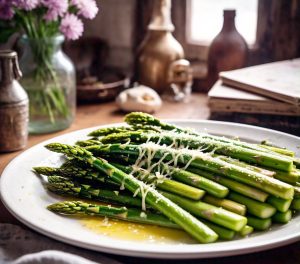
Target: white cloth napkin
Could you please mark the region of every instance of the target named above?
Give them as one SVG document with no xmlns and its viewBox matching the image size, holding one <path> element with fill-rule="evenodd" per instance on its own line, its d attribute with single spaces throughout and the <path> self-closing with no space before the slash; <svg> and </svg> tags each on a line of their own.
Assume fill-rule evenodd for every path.
<svg viewBox="0 0 300 264">
<path fill-rule="evenodd" d="M 16 225 L 0 223 L 0 263 L 3 264 L 74 264 L 94 264 L 98 263 L 105 264 L 119 264 L 121 263 L 103 254 L 88 250 L 82 249 L 56 241 L 29 230 Z"/>
</svg>

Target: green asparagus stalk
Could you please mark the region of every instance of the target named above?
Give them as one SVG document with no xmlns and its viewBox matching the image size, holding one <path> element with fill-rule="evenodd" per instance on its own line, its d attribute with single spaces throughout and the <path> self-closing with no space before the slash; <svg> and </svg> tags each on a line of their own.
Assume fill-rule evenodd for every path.
<svg viewBox="0 0 300 264">
<path fill-rule="evenodd" d="M 101 158 L 95 158 L 92 153 L 81 147 L 57 143 L 51 143 L 45 146 L 46 148 L 52 151 L 65 154 L 70 157 L 86 162 L 96 169 L 105 173 L 110 178 L 117 182 L 122 186 L 123 186 L 134 194 L 138 195 L 142 200 L 143 210 L 145 207 L 145 202 L 155 209 L 163 213 L 167 217 L 179 225 L 188 233 L 199 241 L 199 242 L 206 243 L 214 242 L 219 237 L 216 233 L 187 212 L 152 188 L 140 181 L 118 169 L 110 164 L 105 160 Z"/>
<path fill-rule="evenodd" d="M 227 187 L 231 190 L 258 201 L 265 202 L 267 198 L 269 195 L 266 193 L 253 187 L 244 184 L 224 177 L 219 175 L 196 168 L 195 168 L 190 167 L 186 169 L 198 175 L 204 176 L 205 177 L 213 181 L 215 181 Z"/>
<path fill-rule="evenodd" d="M 276 208 L 266 203 L 263 203 L 244 196 L 233 192 L 230 192 L 228 196 L 228 199 L 244 204 L 247 208 L 247 212 L 250 213 L 255 216 L 264 219 L 269 218 L 276 213 Z"/>
<path fill-rule="evenodd" d="M 125 133 L 111 134 L 101 139 L 101 143 L 110 143 L 125 142 L 132 140 L 135 142 L 151 142 L 169 145 L 182 146 L 192 149 L 202 149 L 207 152 L 212 151 L 216 153 L 225 155 L 252 163 L 263 165 L 272 168 L 276 168 L 285 171 L 291 171 L 293 167 L 293 162 L 290 157 L 275 155 L 271 153 L 254 150 L 249 148 L 245 148 L 229 143 L 218 141 L 212 139 L 191 135 L 184 134 L 184 135 L 172 132 L 151 133 L 147 133 L 140 131 L 134 131 Z"/>
<path fill-rule="evenodd" d="M 245 226 L 247 222 L 247 218 L 245 217 L 220 208 L 201 201 L 193 201 L 189 199 L 179 197 L 173 194 L 165 192 L 161 192 L 163 195 L 178 205 L 196 216 L 198 216 L 219 225 L 235 231 L 239 231 Z"/>
<path fill-rule="evenodd" d="M 61 195 L 67 195 L 76 197 L 85 198 L 102 201 L 106 202 L 106 201 L 115 203 L 128 205 L 138 207 L 142 206 L 141 200 L 139 198 L 128 195 L 121 194 L 118 190 L 106 190 L 102 188 L 94 188 L 90 185 L 86 184 L 82 184 L 78 182 L 65 178 L 58 176 L 49 176 L 48 179 L 47 188 L 51 191 Z"/>
<path fill-rule="evenodd" d="M 114 133 L 127 132 L 136 130 L 131 127 L 127 126 L 119 126 L 117 127 L 106 127 L 95 130 L 89 133 L 88 136 L 95 137 L 97 137 L 106 136 Z"/>
<path fill-rule="evenodd" d="M 229 200 L 229 199 L 216 198 L 216 197 L 206 194 L 203 198 L 202 200 L 207 203 L 218 207 L 221 207 L 227 210 L 243 216 L 246 214 L 246 206 L 237 202 Z"/>
<path fill-rule="evenodd" d="M 300 198 L 300 187 L 298 186 L 293 186 L 294 190 L 294 197 L 296 198 Z"/>
<path fill-rule="evenodd" d="M 153 116 L 145 113 L 139 112 L 133 112 L 125 116 L 125 122 L 133 126 L 137 125 L 146 126 L 152 126 L 160 128 L 167 131 L 173 131 L 179 133 L 183 133 L 196 136 L 200 136 L 202 138 L 206 138 L 211 139 L 222 142 L 229 143 L 233 145 L 251 149 L 256 150 L 262 152 L 267 152 L 272 154 L 276 154 L 279 156 L 285 156 L 281 155 L 277 152 L 272 151 L 272 150 L 261 147 L 260 145 L 248 143 L 241 141 L 224 137 L 216 136 L 205 133 L 198 133 L 189 129 L 182 128 L 174 125 L 163 122 Z M 294 157 L 293 161 L 296 166 L 300 168 L 300 160 Z"/>
<path fill-rule="evenodd" d="M 274 147 L 276 146 L 264 145 L 263 144 L 259 145 L 259 146 L 267 149 L 272 151 L 273 152 L 279 153 L 279 154 L 288 156 L 293 157 L 295 156 L 295 152 L 292 151 L 284 148 Z"/>
<path fill-rule="evenodd" d="M 225 240 L 232 240 L 234 237 L 236 233 L 235 231 L 228 229 L 219 225 L 213 223 L 209 221 L 202 219 L 201 218 L 201 222 L 202 222 L 218 234 L 219 238 Z M 244 229 L 243 227 L 242 231 Z"/>
<path fill-rule="evenodd" d="M 45 176 L 60 176 L 64 177 L 80 179 L 87 180 L 92 180 L 97 181 L 103 183 L 107 183 L 111 185 L 116 185 L 116 183 L 110 179 L 107 179 L 102 173 L 91 169 L 76 167 L 75 164 L 72 168 L 72 166 L 67 166 L 70 168 L 57 168 L 44 166 L 38 167 L 34 167 L 33 169 L 35 172 Z"/>
<path fill-rule="evenodd" d="M 272 223 L 272 222 L 271 218 L 269 218 L 263 219 L 248 215 L 247 214 L 248 225 L 253 227 L 255 230 L 262 231 L 269 229 Z"/>
<path fill-rule="evenodd" d="M 254 228 L 251 226 L 247 225 L 239 232 L 238 233 L 239 235 L 244 237 L 245 236 L 249 235 L 250 234 L 254 231 Z"/>
<path fill-rule="evenodd" d="M 291 220 L 292 216 L 292 212 L 293 211 L 289 210 L 285 212 L 276 212 L 272 217 L 273 222 L 280 223 L 285 223 L 283 224 L 287 223 Z"/>
<path fill-rule="evenodd" d="M 295 184 L 300 178 L 300 172 L 297 170 L 293 168 L 290 172 L 284 172 L 279 170 L 273 169 L 271 171 L 265 168 L 255 167 L 257 166 L 250 165 L 244 162 L 224 156 L 219 156 L 221 159 L 228 162 L 248 169 L 257 172 L 261 173 L 287 183 L 291 184 Z"/>
<path fill-rule="evenodd" d="M 117 219 L 133 222 L 162 226 L 172 228 L 180 228 L 178 225 L 171 221 L 167 218 L 165 216 L 153 213 L 141 211 L 142 210 L 137 209 L 122 207 L 118 207 L 99 205 L 87 203 L 79 201 L 65 201 L 52 204 L 47 207 L 49 210 L 59 214 L 68 215 L 72 215 L 81 216 L 85 215 L 98 216 L 102 216 Z"/>
<path fill-rule="evenodd" d="M 162 182 L 157 184 L 158 189 L 164 190 L 173 193 L 177 194 L 183 197 L 189 198 L 194 200 L 198 200 L 202 198 L 204 196 L 205 192 L 205 191 L 176 181 L 166 179 Z"/>
<path fill-rule="evenodd" d="M 141 168 L 137 169 L 139 170 L 135 172 L 134 173 L 132 167 L 121 165 L 122 164 L 110 163 L 113 165 L 126 173 L 132 173 L 138 179 L 143 181 L 147 183 L 147 184 L 152 183 L 159 189 L 167 191 L 186 197 L 190 199 L 197 200 L 201 199 L 205 193 L 205 191 L 201 190 L 201 189 L 176 181 L 164 178 L 159 178 L 155 175 L 153 173 L 149 173 L 148 171 Z"/>
<path fill-rule="evenodd" d="M 251 165 L 247 163 L 230 157 L 221 155 L 216 155 L 214 156 L 218 157 L 223 160 L 229 163 L 245 168 L 250 170 L 256 172 L 263 174 L 267 176 L 272 177 L 275 175 L 275 172 L 270 170 L 255 166 Z"/>
<path fill-rule="evenodd" d="M 186 171 L 181 169 L 173 168 L 169 168 L 170 173 L 172 177 L 173 178 L 179 181 L 183 182 L 187 184 L 204 190 L 208 193 L 216 197 L 221 198 L 225 197 L 228 193 L 229 192 L 228 188 L 220 184 L 199 175 L 197 175 L 191 172 Z"/>
<path fill-rule="evenodd" d="M 220 184 L 206 178 L 184 170 L 177 168 L 175 168 L 166 164 L 157 164 L 159 165 L 153 167 L 153 162 L 151 165 L 153 168 L 152 171 L 158 172 L 169 175 L 172 178 L 176 180 L 184 183 L 188 185 L 196 187 L 196 189 L 201 189 L 214 196 L 221 198 L 225 197 L 228 193 L 228 188 Z M 128 172 L 132 172 L 132 169 L 125 166 L 115 164 L 115 166 L 119 167 L 119 168 L 124 170 L 124 169 Z M 193 197 L 188 197 L 187 195 L 187 198 L 193 199 Z M 174 192 L 170 190 L 166 189 L 164 190 L 169 191 Z M 133 162 L 137 161 L 133 158 Z"/>
<path fill-rule="evenodd" d="M 233 179 L 247 184 L 284 199 L 291 199 L 294 195 L 294 188 L 290 185 L 262 174 L 251 171 L 226 162 L 218 158 L 215 158 L 208 154 L 202 153 L 198 151 L 184 150 L 178 150 L 163 146 L 152 144 L 133 145 L 129 144 L 124 145 L 120 144 L 110 144 L 106 145 L 94 146 L 87 147 L 88 150 L 96 154 L 110 153 L 113 154 L 126 154 L 138 156 L 142 151 L 146 151 L 145 154 L 153 153 L 152 156 L 156 159 L 161 159 L 163 156 L 166 161 L 175 160 L 174 157 L 178 157 L 177 159 L 178 163 L 210 171 L 216 173 L 220 173 L 225 176 L 229 177 Z"/>
<path fill-rule="evenodd" d="M 295 210 L 300 210 L 300 198 L 294 198 L 291 204 L 291 208 Z"/>
<path fill-rule="evenodd" d="M 273 206 L 280 212 L 287 212 L 290 207 L 292 200 L 293 199 L 284 199 L 272 196 L 269 196 L 266 202 L 267 203 Z"/>
</svg>

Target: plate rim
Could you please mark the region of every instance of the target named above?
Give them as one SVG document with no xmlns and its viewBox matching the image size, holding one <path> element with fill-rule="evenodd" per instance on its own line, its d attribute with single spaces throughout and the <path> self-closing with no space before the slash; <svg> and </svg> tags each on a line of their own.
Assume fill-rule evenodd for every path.
<svg viewBox="0 0 300 264">
<path fill-rule="evenodd" d="M 141 249 L 133 251 L 129 249 L 116 249 L 116 247 L 108 246 L 101 246 L 90 243 L 79 243 L 79 241 L 74 241 L 58 234 L 53 234 L 52 232 L 38 226 L 34 225 L 25 219 L 19 214 L 12 209 L 3 191 L 3 182 L 5 182 L 7 172 L 16 163 L 34 149 L 43 146 L 49 142 L 52 142 L 71 134 L 82 133 L 85 131 L 91 130 L 102 127 L 115 126 L 120 126 L 125 123 L 113 123 L 76 130 L 48 139 L 33 146 L 19 154 L 19 155 L 10 161 L 4 169 L 0 178 L 0 196 L 4 205 L 13 216 L 28 227 L 42 234 L 52 238 L 72 245 L 103 252 L 128 256 L 143 257 L 158 258 L 173 259 L 178 258 L 182 259 L 203 258 L 210 258 L 226 256 L 231 256 L 249 253 L 257 252 L 289 244 L 300 240 L 300 232 L 297 234 L 289 234 L 283 238 L 278 238 L 273 241 L 266 241 L 257 245 L 253 245 L 250 247 L 242 247 L 238 249 L 219 250 L 217 253 L 212 250 L 208 252 L 204 252 L 198 251 L 202 244 L 188 245 L 190 249 L 196 247 L 197 251 L 193 250 L 189 250 L 188 252 L 177 252 L 178 248 L 174 251 L 165 252 L 164 250 L 160 251 L 154 251 L 145 249 L 141 250 Z M 228 122 L 207 120 L 183 119 L 168 119 L 165 121 L 172 123 L 186 123 L 207 124 L 211 123 L 216 125 L 219 124 L 236 127 L 248 127 L 252 129 L 259 130 L 299 140 L 299 137 L 282 132 L 270 129 L 254 126 L 244 124 Z M 219 242 L 222 243 L 231 243 L 230 242 Z"/>
</svg>

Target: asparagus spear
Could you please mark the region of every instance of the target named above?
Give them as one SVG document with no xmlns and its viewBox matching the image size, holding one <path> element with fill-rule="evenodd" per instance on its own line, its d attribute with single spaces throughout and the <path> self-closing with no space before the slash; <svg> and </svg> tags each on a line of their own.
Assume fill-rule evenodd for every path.
<svg viewBox="0 0 300 264">
<path fill-rule="evenodd" d="M 259 146 L 267 149 L 273 151 L 271 152 L 276 152 L 280 154 L 288 156 L 293 157 L 295 156 L 295 152 L 292 151 L 284 148 L 274 147 L 276 146 L 264 145 L 263 144 L 259 145 Z"/>
<path fill-rule="evenodd" d="M 177 180 L 181 181 L 187 184 L 204 190 L 208 193 L 216 197 L 221 198 L 225 197 L 228 193 L 229 192 L 228 188 L 220 184 L 199 175 L 197 175 L 191 172 L 176 168 L 170 168 L 169 166 L 169 171 L 172 177 L 173 178 Z"/>
<path fill-rule="evenodd" d="M 224 177 L 217 174 L 215 174 L 196 168 L 195 168 L 190 167 L 186 169 L 188 170 L 195 173 L 195 174 L 203 176 L 211 180 L 218 182 L 232 190 L 243 195 L 262 202 L 265 202 L 267 198 L 269 195 L 266 193 L 253 187 L 244 184 Z"/>
<path fill-rule="evenodd" d="M 105 173 L 110 178 L 117 182 L 133 193 L 139 196 L 142 200 L 143 209 L 145 206 L 145 202 L 155 209 L 161 212 L 184 229 L 188 233 L 198 240 L 200 242 L 207 243 L 214 242 L 219 237 L 216 233 L 198 220 L 187 212 L 149 186 L 118 169 L 110 164 L 105 160 L 101 158 L 95 158 L 92 153 L 81 147 L 57 143 L 51 143 L 45 146 L 46 148 L 52 151 L 65 154 L 70 157 L 72 157 L 85 162 L 89 164 L 96 169 Z"/>
<path fill-rule="evenodd" d="M 222 226 L 235 231 L 239 231 L 245 226 L 247 222 L 247 218 L 243 216 L 239 215 L 223 209 L 200 201 L 193 201 L 189 199 L 179 197 L 173 194 L 166 192 L 161 192 L 163 195 L 177 204 L 191 213 L 195 215 Z"/>
<path fill-rule="evenodd" d="M 205 151 L 213 151 L 216 153 L 225 155 L 252 163 L 263 165 L 268 167 L 275 168 L 285 171 L 291 171 L 293 167 L 293 162 L 290 157 L 276 155 L 267 152 L 263 152 L 248 148 L 244 148 L 230 143 L 215 140 L 208 138 L 197 136 L 184 134 L 184 135 L 172 132 L 151 133 L 147 133 L 140 131 L 134 131 L 125 133 L 111 134 L 101 139 L 101 142 L 106 143 L 126 142 L 132 140 L 135 142 L 151 142 L 169 145 L 189 147 L 191 149 L 205 149 Z"/>
<path fill-rule="evenodd" d="M 113 133 L 117 133 L 124 132 L 132 131 L 136 130 L 131 127 L 125 126 L 120 126 L 118 127 L 107 127 L 98 129 L 93 131 L 88 134 L 88 136 L 97 137 L 99 137 L 109 135 Z"/>
<path fill-rule="evenodd" d="M 128 166 L 120 165 L 122 164 L 110 163 L 113 165 L 126 173 L 133 173 L 134 176 L 138 179 L 143 181 L 147 183 L 153 183 L 159 189 L 171 192 L 194 200 L 198 200 L 202 198 L 205 193 L 205 191 L 183 183 L 165 178 L 159 178 L 155 175 L 153 173 L 149 173 L 149 171 L 139 168 L 137 171 L 133 172 L 133 168 Z"/>
<path fill-rule="evenodd" d="M 291 220 L 292 216 L 292 212 L 293 211 L 289 210 L 285 212 L 277 212 L 272 216 L 272 220 L 275 222 L 280 223 L 287 223 Z"/>
<path fill-rule="evenodd" d="M 246 206 L 237 202 L 226 199 L 217 198 L 213 196 L 206 194 L 203 198 L 202 200 L 207 203 L 211 204 L 218 207 L 221 207 L 227 210 L 243 216 L 246 214 Z"/>
<path fill-rule="evenodd" d="M 201 218 L 201 222 L 202 222 L 210 228 L 217 233 L 220 239 L 229 240 L 233 239 L 236 233 L 235 231 L 228 229 L 219 225 L 213 223 L 209 221 L 202 219 Z"/>
<path fill-rule="evenodd" d="M 141 207 L 142 204 L 140 199 L 136 197 L 133 197 L 129 195 L 125 195 L 116 190 L 115 191 L 111 190 L 106 190 L 102 188 L 94 188 L 90 185 L 86 184 L 82 184 L 78 182 L 65 178 L 58 176 L 48 176 L 48 182 L 47 187 L 49 190 L 62 195 L 66 195 L 77 196 L 82 198 L 86 198 L 95 200 L 112 202 L 119 203 L 132 206 Z"/>
<path fill-rule="evenodd" d="M 258 172 L 285 182 L 287 183 L 294 184 L 299 180 L 300 176 L 300 172 L 294 169 L 293 169 L 289 172 L 285 172 L 274 169 L 272 169 L 273 171 L 268 170 L 264 168 L 260 168 L 255 166 L 250 165 L 244 162 L 224 156 L 219 156 L 221 159 L 228 162 L 248 169 L 253 171 Z"/>
<path fill-rule="evenodd" d="M 152 153 L 151 157 L 158 159 L 164 157 L 165 160 L 170 161 L 176 161 L 181 164 L 206 170 L 216 173 L 220 173 L 223 175 L 247 184 L 284 199 L 289 199 L 293 198 L 294 192 L 294 188 L 290 185 L 262 174 L 251 171 L 226 162 L 218 158 L 215 158 L 208 154 L 190 150 L 179 150 L 154 144 L 133 145 L 129 144 L 124 145 L 120 144 L 106 144 L 108 145 L 91 146 L 86 148 L 90 151 L 96 154 L 110 153 L 113 154 L 124 154 L 135 155 L 137 156 L 145 150 L 145 155 Z"/>
<path fill-rule="evenodd" d="M 62 176 L 64 177 L 88 180 L 92 180 L 97 181 L 103 183 L 103 182 L 108 183 L 111 185 L 116 185 L 116 183 L 110 179 L 107 179 L 101 172 L 95 171 L 91 169 L 82 168 L 74 166 L 70 166 L 68 169 L 61 167 L 63 168 L 58 168 L 43 166 L 41 167 L 34 167 L 33 170 L 38 173 L 45 176 Z"/>
<path fill-rule="evenodd" d="M 49 210 L 59 214 L 68 215 L 76 215 L 80 216 L 85 215 L 97 216 L 101 216 L 123 220 L 133 222 L 162 226 L 172 228 L 180 228 L 179 226 L 162 215 L 146 212 L 137 209 L 122 207 L 118 207 L 99 205 L 87 203 L 80 201 L 65 201 L 52 204 L 47 207 Z"/>
<path fill-rule="evenodd" d="M 291 208 L 295 210 L 300 210 L 300 198 L 294 198 L 291 204 Z"/>
<path fill-rule="evenodd" d="M 254 228 L 252 226 L 246 225 L 238 234 L 241 236 L 246 236 L 250 234 L 254 231 Z"/>
<path fill-rule="evenodd" d="M 179 133 L 185 133 L 191 135 L 197 136 L 201 136 L 201 138 L 207 138 L 215 140 L 222 142 L 230 143 L 234 145 L 259 151 L 272 153 L 281 156 L 280 154 L 262 147 L 256 144 L 247 143 L 242 141 L 231 139 L 224 137 L 216 136 L 205 133 L 198 133 L 189 129 L 182 128 L 174 125 L 163 122 L 153 116 L 145 113 L 139 112 L 133 112 L 126 115 L 125 120 L 128 124 L 133 126 L 138 124 L 145 126 L 153 126 L 161 128 L 162 130 L 178 132 Z M 300 160 L 294 157 L 293 161 L 295 165 L 300 167 Z"/>
<path fill-rule="evenodd" d="M 187 184 L 188 185 L 196 187 L 197 190 L 201 189 L 214 196 L 221 198 L 225 197 L 228 193 L 228 188 L 220 184 L 206 178 L 184 170 L 170 166 L 166 164 L 159 164 L 155 167 L 152 162 L 149 168 L 146 169 L 168 175 L 174 179 Z M 132 168 L 126 166 L 114 164 L 119 168 L 124 170 L 128 173 L 132 171 Z M 171 191 L 171 189 L 164 189 L 167 191 Z M 133 162 L 136 162 L 136 159 L 132 159 Z M 193 199 L 193 197 L 187 197 L 188 198 Z"/>
<path fill-rule="evenodd" d="M 292 200 L 293 199 L 284 199 L 272 196 L 269 196 L 266 202 L 271 205 L 275 207 L 278 211 L 283 212 L 289 211 L 288 210 L 291 204 Z"/>
<path fill-rule="evenodd" d="M 269 229 L 272 223 L 271 219 L 269 218 L 263 219 L 248 215 L 247 214 L 248 225 L 252 226 L 255 230 L 263 231 Z"/>
<path fill-rule="evenodd" d="M 243 204 L 247 207 L 247 212 L 251 213 L 253 215 L 264 219 L 269 218 L 276 213 L 276 208 L 266 203 L 263 203 L 244 196 L 233 192 L 230 192 L 228 198 L 234 201 L 239 202 Z"/>
</svg>

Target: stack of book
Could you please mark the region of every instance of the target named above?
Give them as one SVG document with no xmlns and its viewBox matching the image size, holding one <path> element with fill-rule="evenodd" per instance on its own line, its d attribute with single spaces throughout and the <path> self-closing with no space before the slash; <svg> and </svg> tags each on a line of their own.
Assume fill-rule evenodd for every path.
<svg viewBox="0 0 300 264">
<path fill-rule="evenodd" d="M 294 59 L 285 61 L 271 63 L 230 71 L 220 73 L 220 78 L 209 92 L 209 104 L 211 112 L 211 119 L 224 120 L 257 125 L 271 128 L 295 134 L 300 136 L 300 59 Z"/>
</svg>

